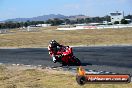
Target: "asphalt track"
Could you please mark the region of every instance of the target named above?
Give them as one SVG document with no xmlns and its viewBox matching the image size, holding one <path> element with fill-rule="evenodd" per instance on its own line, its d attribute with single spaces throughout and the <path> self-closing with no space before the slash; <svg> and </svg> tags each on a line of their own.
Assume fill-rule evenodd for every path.
<svg viewBox="0 0 132 88">
<path fill-rule="evenodd" d="M 132 76 L 132 46 L 110 46 L 108 47 L 74 47 L 73 49 L 74 55 L 80 59 L 82 63 L 82 67 L 83 65 L 85 69 L 90 69 L 100 71 L 106 71 L 110 72 L 126 74 L 131 74 Z M 51 66 L 60 66 L 60 64 L 53 63 L 52 60 L 49 55 L 48 52 L 47 48 L 22 48 L 18 49 L 0 49 L 0 63 L 11 64 L 17 64 L 34 65 Z"/>
</svg>

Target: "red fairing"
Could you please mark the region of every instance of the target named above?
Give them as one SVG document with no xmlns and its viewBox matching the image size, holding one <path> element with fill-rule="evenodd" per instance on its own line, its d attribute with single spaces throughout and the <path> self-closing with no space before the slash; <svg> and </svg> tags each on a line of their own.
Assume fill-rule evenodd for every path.
<svg viewBox="0 0 132 88">
<path fill-rule="evenodd" d="M 69 59 L 71 59 L 73 55 L 72 48 L 70 47 L 65 47 L 65 52 L 62 52 L 62 54 L 64 57 L 63 56 L 62 61 L 67 62 L 65 63 L 69 63 Z"/>
<path fill-rule="evenodd" d="M 72 55 L 73 54 L 72 49 L 71 47 L 68 48 L 67 46 L 65 52 L 63 52 L 64 57 L 65 56 L 71 54 Z"/>
<path fill-rule="evenodd" d="M 73 63 L 77 65 L 80 65 L 82 63 L 80 61 L 76 59 L 76 58 L 73 54 L 72 48 L 68 46 L 61 46 L 59 50 L 56 52 L 54 52 L 54 49 L 53 51 L 50 45 L 48 47 L 49 53 L 51 57 L 55 56 L 57 58 L 55 59 L 59 61 L 61 59 L 61 61 L 68 65 L 71 63 Z M 58 57 L 60 56 L 61 58 Z M 62 56 L 63 57 L 61 57 L 61 56 Z"/>
</svg>

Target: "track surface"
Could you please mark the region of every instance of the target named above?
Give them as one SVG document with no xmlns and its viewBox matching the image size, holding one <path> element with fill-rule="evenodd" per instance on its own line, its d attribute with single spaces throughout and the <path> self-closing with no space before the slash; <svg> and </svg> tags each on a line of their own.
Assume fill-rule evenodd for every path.
<svg viewBox="0 0 132 88">
<path fill-rule="evenodd" d="M 109 47 L 75 47 L 73 48 L 74 52 L 74 55 L 77 57 L 81 60 L 82 64 L 85 68 L 86 69 L 90 69 L 100 71 L 107 71 L 117 73 L 131 74 L 132 76 L 132 46 L 111 46 Z M 53 66 L 60 66 L 60 64 L 55 64 L 53 63 L 51 58 L 49 57 L 48 52 L 46 48 L 27 48 L 23 49 L 0 49 L 0 63 L 19 64 L 36 65 Z"/>
</svg>

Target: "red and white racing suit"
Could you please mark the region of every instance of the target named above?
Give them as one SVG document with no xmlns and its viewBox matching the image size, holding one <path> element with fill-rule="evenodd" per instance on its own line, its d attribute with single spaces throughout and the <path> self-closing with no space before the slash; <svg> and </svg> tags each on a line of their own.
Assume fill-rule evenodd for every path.
<svg viewBox="0 0 132 88">
<path fill-rule="evenodd" d="M 56 56 L 62 55 L 61 52 L 59 52 L 62 48 L 63 47 L 65 46 L 59 45 L 55 47 L 51 47 L 51 45 L 49 45 L 48 48 L 49 53 L 53 60 L 53 62 L 57 61 L 55 60 L 59 58 L 56 58 Z"/>
</svg>

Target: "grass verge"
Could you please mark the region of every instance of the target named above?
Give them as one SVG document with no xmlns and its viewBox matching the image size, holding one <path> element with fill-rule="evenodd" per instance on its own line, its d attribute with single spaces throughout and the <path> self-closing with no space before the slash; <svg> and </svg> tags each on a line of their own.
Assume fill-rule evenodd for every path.
<svg viewBox="0 0 132 88">
<path fill-rule="evenodd" d="M 132 28 L 116 29 L 111 29 L 93 30 L 77 30 L 65 31 L 61 31 L 53 30 L 56 28 L 37 28 L 39 29 L 34 29 L 38 31 L 32 31 L 28 32 L 20 30 L 13 30 L 9 31 L 12 33 L 4 34 L 0 34 L 0 47 L 34 47 L 47 47 L 49 40 L 55 39 L 56 40 L 65 45 L 99 45 L 117 45 L 128 44 L 132 45 Z"/>
<path fill-rule="evenodd" d="M 81 86 L 77 84 L 75 79 L 76 79 L 74 75 L 69 72 L 65 71 L 61 71 L 45 69 L 33 67 L 32 68 L 24 66 L 6 66 L 0 65 L 0 88 L 63 88 L 61 87 L 66 88 L 131 88 L 132 84 L 132 83 L 128 84 L 87 84 L 83 86 Z"/>
</svg>

